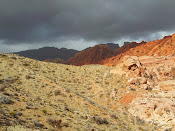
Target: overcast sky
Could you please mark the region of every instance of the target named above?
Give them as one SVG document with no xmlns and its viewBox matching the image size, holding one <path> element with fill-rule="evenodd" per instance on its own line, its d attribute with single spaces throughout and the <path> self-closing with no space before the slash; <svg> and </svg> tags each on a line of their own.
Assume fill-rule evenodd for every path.
<svg viewBox="0 0 175 131">
<path fill-rule="evenodd" d="M 175 31 L 175 0 L 0 0 L 0 52 L 8 52 L 19 51 L 29 49 L 33 49 L 45 46 L 54 46 L 59 48 L 63 47 L 81 50 L 87 47 L 102 43 L 113 42 L 122 45 L 124 41 L 135 41 L 139 42 L 143 40 L 148 41 L 161 38 L 165 35 L 172 35 Z"/>
</svg>

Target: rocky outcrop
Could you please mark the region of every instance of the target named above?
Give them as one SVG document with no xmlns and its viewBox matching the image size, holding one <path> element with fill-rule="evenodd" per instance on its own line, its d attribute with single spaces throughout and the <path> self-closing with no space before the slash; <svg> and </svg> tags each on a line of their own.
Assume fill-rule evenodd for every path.
<svg viewBox="0 0 175 131">
<path fill-rule="evenodd" d="M 114 55 L 114 51 L 111 49 L 106 45 L 97 45 L 95 46 L 90 48 L 86 50 L 82 51 L 78 53 L 73 57 L 68 60 L 67 63 L 67 64 L 79 66 L 81 65 L 96 64 L 103 64 L 102 61 L 103 60 L 104 60 L 113 56 Z"/>
<path fill-rule="evenodd" d="M 117 55 L 112 57 L 108 59 L 103 61 L 104 64 L 105 62 L 105 65 L 110 65 L 108 66 L 117 65 L 124 57 L 125 56 L 155 56 L 153 55 L 164 56 L 171 55 L 175 53 L 175 34 L 171 35 L 173 36 L 167 36 L 162 39 L 158 40 L 151 41 L 147 42 L 142 41 L 141 43 L 137 43 L 133 42 L 129 44 L 125 45 L 120 48 L 116 50 Z"/>
<path fill-rule="evenodd" d="M 124 58 L 125 55 L 126 57 L 126 52 L 131 49 L 135 48 L 135 47 L 140 45 L 141 44 L 146 43 L 144 42 L 140 43 L 132 42 L 130 43 L 128 43 L 119 48 L 115 49 L 115 56 L 112 57 L 108 59 L 104 60 L 103 61 L 104 65 L 113 66 L 118 64 L 116 63 L 120 63 L 118 62 Z"/>
<path fill-rule="evenodd" d="M 174 98 L 170 99 L 171 98 L 165 98 L 173 96 L 172 92 L 171 94 L 167 95 L 166 94 L 167 93 L 158 93 L 159 95 L 152 97 L 147 98 L 139 97 L 133 100 L 130 106 L 129 111 L 131 113 L 135 116 L 137 116 L 146 121 L 151 121 L 156 123 L 160 123 L 162 125 L 171 125 L 172 127 L 175 126 L 175 106 L 175 100 Z M 172 95 L 170 96 L 168 95 Z"/>
<path fill-rule="evenodd" d="M 124 42 L 123 46 L 124 45 L 125 46 L 131 43 L 129 42 Z"/>
<path fill-rule="evenodd" d="M 175 70 L 175 64 L 174 66 L 175 57 L 174 55 L 164 56 L 160 56 L 156 55 L 154 56 L 139 56 L 141 57 L 133 56 L 125 56 L 120 62 L 110 73 L 118 74 L 128 79 L 128 83 L 131 88 L 136 92 L 134 93 L 128 92 L 125 94 L 123 96 L 119 101 L 120 104 L 125 104 L 123 105 L 128 106 L 128 110 L 133 116 L 137 117 L 141 120 L 148 121 L 146 122 L 156 123 L 163 127 L 170 128 L 175 126 L 175 90 L 175 82 L 174 78 Z"/>
<path fill-rule="evenodd" d="M 110 49 L 115 50 L 119 48 L 120 48 L 119 44 L 111 43 L 107 43 L 105 44 L 97 44 L 100 45 L 105 45 L 109 47 Z M 87 48 L 81 51 L 84 51 L 90 49 L 92 47 L 89 47 Z"/>
<path fill-rule="evenodd" d="M 111 70 L 110 74 L 111 73 L 112 73 L 127 77 L 129 85 L 130 84 L 143 86 L 143 88 L 145 87 L 146 89 L 152 85 L 151 82 L 152 84 L 152 75 L 150 73 L 143 64 L 142 64 L 137 56 L 125 56 L 120 63 L 120 64 L 117 65 L 115 69 Z"/>
<path fill-rule="evenodd" d="M 121 47 L 117 44 L 113 43 L 106 43 L 108 44 L 103 44 L 101 45 L 106 45 L 113 50 L 115 50 Z"/>
</svg>

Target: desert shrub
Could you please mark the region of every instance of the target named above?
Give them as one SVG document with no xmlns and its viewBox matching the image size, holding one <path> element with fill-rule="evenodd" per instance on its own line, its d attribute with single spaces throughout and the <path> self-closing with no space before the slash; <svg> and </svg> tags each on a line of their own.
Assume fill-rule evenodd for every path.
<svg viewBox="0 0 175 131">
<path fill-rule="evenodd" d="M 54 91 L 55 96 L 62 94 L 60 93 L 62 92 L 58 89 Z"/>
<path fill-rule="evenodd" d="M 50 125 L 54 127 L 60 128 L 61 126 L 61 124 L 62 120 L 57 120 L 49 118 L 48 120 L 47 118 L 47 123 Z"/>
<path fill-rule="evenodd" d="M 112 113 L 111 115 L 110 113 L 110 117 L 114 119 L 118 119 L 118 117 L 116 115 Z"/>
<path fill-rule="evenodd" d="M 141 131 L 145 131 L 142 127 L 138 127 L 139 130 Z"/>
<path fill-rule="evenodd" d="M 44 110 L 40 110 L 46 115 L 47 114 L 47 110 L 46 109 L 42 109 Z"/>
<path fill-rule="evenodd" d="M 22 127 L 24 126 L 18 125 L 16 126 L 11 126 L 7 127 L 7 129 L 5 130 L 10 131 L 29 131 L 29 129 Z"/>
<path fill-rule="evenodd" d="M 152 88 L 150 87 L 146 90 L 151 91 L 152 91 Z"/>
<path fill-rule="evenodd" d="M 5 82 L 2 80 L 0 80 L 0 84 L 3 84 Z"/>
<path fill-rule="evenodd" d="M 13 56 L 13 57 L 10 58 L 16 60 L 17 58 Z"/>
<path fill-rule="evenodd" d="M 67 88 L 66 87 L 65 92 L 70 93 L 71 91 L 71 90 Z"/>
<path fill-rule="evenodd" d="M 12 104 L 14 102 L 11 100 L 10 99 L 8 96 L 4 95 L 2 96 L 0 96 L 0 103 L 3 104 Z"/>
<path fill-rule="evenodd" d="M 29 64 L 25 63 L 23 63 L 23 66 L 29 66 Z"/>
<path fill-rule="evenodd" d="M 44 124 L 42 124 L 39 122 L 37 122 L 39 121 L 34 119 L 33 122 L 35 127 L 38 127 L 43 128 L 44 126 Z"/>
<path fill-rule="evenodd" d="M 1 87 L 0 85 L 0 91 L 4 91 L 6 87 L 7 86 L 2 85 Z"/>
<path fill-rule="evenodd" d="M 28 75 L 26 75 L 25 78 L 27 79 L 31 79 L 32 77 Z"/>
<path fill-rule="evenodd" d="M 171 75 L 174 79 L 175 78 L 175 67 L 171 69 Z"/>
<path fill-rule="evenodd" d="M 16 111 L 11 111 L 13 112 L 9 112 L 9 115 L 13 117 L 14 118 L 16 114 Z"/>
<path fill-rule="evenodd" d="M 136 120 L 137 124 L 144 126 L 145 125 L 145 121 L 141 119 L 138 117 L 136 117 Z"/>
<path fill-rule="evenodd" d="M 168 128 L 163 131 L 172 131 L 172 129 L 170 128 Z"/>
<path fill-rule="evenodd" d="M 149 75 L 145 74 L 144 75 L 145 78 L 149 78 Z"/>
<path fill-rule="evenodd" d="M 0 54 L 1 57 L 6 57 L 8 56 L 4 54 Z"/>
<path fill-rule="evenodd" d="M 94 116 L 93 119 L 97 124 L 109 124 L 106 118 L 102 118 L 98 116 Z"/>
<path fill-rule="evenodd" d="M 136 91 L 136 89 L 134 88 L 129 89 L 132 91 Z"/>
<path fill-rule="evenodd" d="M 150 79 L 153 80 L 153 76 L 154 75 L 150 74 Z"/>
<path fill-rule="evenodd" d="M 6 78 L 4 78 L 4 81 L 9 83 L 13 83 L 17 81 L 18 79 L 19 81 L 19 76 L 9 76 Z"/>
<path fill-rule="evenodd" d="M 60 79 L 60 81 L 65 82 L 65 79 Z"/>
</svg>

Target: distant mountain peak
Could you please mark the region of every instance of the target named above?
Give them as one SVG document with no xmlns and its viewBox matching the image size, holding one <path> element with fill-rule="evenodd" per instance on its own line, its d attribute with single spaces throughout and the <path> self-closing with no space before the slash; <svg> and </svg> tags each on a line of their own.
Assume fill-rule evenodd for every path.
<svg viewBox="0 0 175 131">
<path fill-rule="evenodd" d="M 76 55 L 68 60 L 67 63 L 67 64 L 76 65 L 80 65 L 95 64 L 101 64 L 103 63 L 99 63 L 103 60 L 111 57 L 115 54 L 113 50 L 106 44 L 100 44 L 98 45 L 94 45 L 96 46 L 87 49 L 80 52 L 76 53 Z"/>
<path fill-rule="evenodd" d="M 63 48 L 59 49 L 55 47 L 51 47 L 48 46 L 44 47 L 37 49 L 23 51 L 17 52 L 15 52 L 15 54 L 19 54 L 21 56 L 27 57 L 43 61 L 46 59 L 55 59 L 59 58 L 65 60 L 65 61 L 70 58 L 74 56 L 78 51 L 76 50 Z"/>
</svg>

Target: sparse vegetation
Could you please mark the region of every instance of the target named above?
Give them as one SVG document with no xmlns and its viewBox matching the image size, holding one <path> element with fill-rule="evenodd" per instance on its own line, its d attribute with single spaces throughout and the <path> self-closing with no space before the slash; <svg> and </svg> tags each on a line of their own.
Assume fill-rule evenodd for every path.
<svg viewBox="0 0 175 131">
<path fill-rule="evenodd" d="M 0 79 L 0 119 L 0 123 L 2 123 L 3 128 L 7 129 L 23 131 L 30 129 L 37 130 L 134 130 L 155 130 L 157 129 L 155 125 L 147 123 L 141 119 L 134 119 L 132 115 L 128 111 L 130 107 L 118 102 L 129 93 L 137 93 L 140 88 L 136 85 L 129 85 L 124 76 L 120 76 L 116 74 L 110 74 L 107 72 L 116 67 L 110 67 L 98 65 L 73 66 L 37 61 L 27 58 L 20 57 L 15 55 L 16 59 L 7 54 L 8 57 L 0 57 L 1 62 L 0 67 L 1 72 Z M 8 65 L 8 60 L 13 60 L 13 66 Z M 150 87 L 148 90 L 155 89 Z M 146 92 L 151 94 L 152 92 Z M 107 74 L 104 78 L 105 73 Z M 11 103 L 12 101 L 16 104 Z"/>
<path fill-rule="evenodd" d="M 11 111 L 13 112 L 9 112 L 9 115 L 13 117 L 14 118 L 16 114 L 16 111 Z"/>
<path fill-rule="evenodd" d="M 52 119 L 48 118 L 50 119 L 47 119 L 47 123 L 52 126 L 57 128 L 61 128 L 63 126 L 61 124 L 62 120 L 58 120 Z"/>
<path fill-rule="evenodd" d="M 61 94 L 61 92 L 58 88 L 57 91 L 56 89 L 54 93 L 55 95 L 56 96 Z"/>
<path fill-rule="evenodd" d="M 171 69 L 171 75 L 173 78 L 174 80 L 175 78 L 175 67 Z"/>
<path fill-rule="evenodd" d="M 3 84 L 4 81 L 2 80 L 0 80 L 0 84 Z"/>
<path fill-rule="evenodd" d="M 47 110 L 46 109 L 42 109 L 44 110 L 40 110 L 46 115 L 47 114 Z"/>
</svg>

